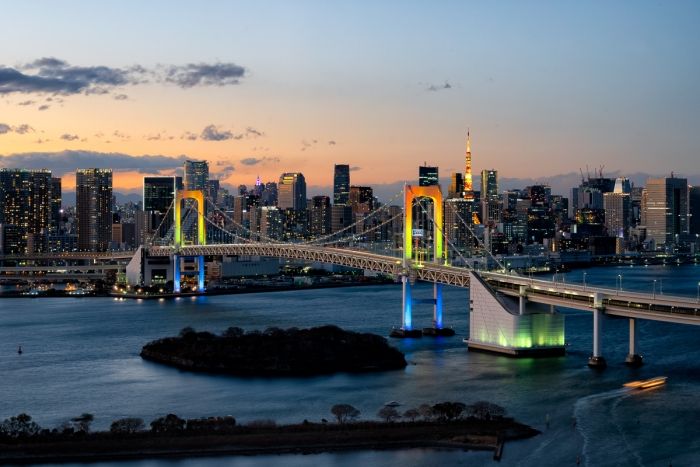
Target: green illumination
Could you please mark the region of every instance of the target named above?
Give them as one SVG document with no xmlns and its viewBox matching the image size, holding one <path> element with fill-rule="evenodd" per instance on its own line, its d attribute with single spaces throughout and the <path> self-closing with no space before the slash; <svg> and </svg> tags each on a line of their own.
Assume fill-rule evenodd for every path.
<svg viewBox="0 0 700 467">
<path fill-rule="evenodd" d="M 484 343 L 495 345 L 502 347 L 521 349 L 555 347 L 560 347 L 564 345 L 565 337 L 564 318 L 561 314 L 531 314 L 514 317 L 513 327 L 500 328 L 494 332 L 484 328 L 478 330 L 478 340 Z"/>
</svg>

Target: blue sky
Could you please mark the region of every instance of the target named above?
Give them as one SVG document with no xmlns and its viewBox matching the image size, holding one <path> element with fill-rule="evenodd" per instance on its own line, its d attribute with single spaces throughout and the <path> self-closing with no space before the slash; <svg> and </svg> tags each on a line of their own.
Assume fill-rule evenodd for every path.
<svg viewBox="0 0 700 467">
<path fill-rule="evenodd" d="M 43 110 L 18 104 L 29 99 L 45 99 L 47 94 L 9 93 L 0 100 L 0 122 L 13 127 L 30 124 L 37 134 L 0 134 L 0 154 L 79 150 L 206 158 L 233 169 L 225 173 L 229 184 L 252 183 L 256 174 L 271 180 L 286 170 L 302 170 L 311 184 L 328 185 L 334 162 L 357 166 L 353 182 L 369 184 L 415 178 L 416 166 L 424 161 L 440 166 L 442 176 L 462 169 L 465 129 L 472 128 L 475 169 L 498 168 L 503 177 L 545 177 L 603 165 L 614 171 L 696 174 L 700 141 L 700 2 L 413 2 L 409 1 L 359 2 L 54 2 L 4 2 L 0 66 L 16 68 L 43 57 L 55 57 L 76 66 L 143 67 L 230 62 L 245 67 L 246 74 L 237 85 L 211 85 L 182 89 L 153 82 L 114 89 L 130 97 L 120 102 L 97 95 L 63 96 L 61 102 Z M 181 133 L 198 133 L 210 124 L 235 133 L 252 126 L 265 136 L 217 141 L 183 141 Z M 120 140 L 98 141 L 93 134 L 128 134 Z M 174 136 L 167 141 L 146 138 L 160 133 Z M 63 133 L 80 136 L 67 145 Z M 240 164 L 256 155 L 261 164 Z"/>
</svg>

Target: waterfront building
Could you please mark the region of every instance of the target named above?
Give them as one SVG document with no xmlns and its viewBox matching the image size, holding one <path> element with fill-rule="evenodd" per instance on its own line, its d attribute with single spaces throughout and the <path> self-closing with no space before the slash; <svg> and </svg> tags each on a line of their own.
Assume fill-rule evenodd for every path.
<svg viewBox="0 0 700 467">
<path fill-rule="evenodd" d="M 312 204 L 310 216 L 311 220 L 310 227 L 310 234 L 315 238 L 330 234 L 331 230 L 331 209 L 330 198 L 327 196 L 315 196 L 312 200 Z"/>
<path fill-rule="evenodd" d="M 261 206 L 259 209 L 259 231 L 263 241 L 265 237 L 273 239 L 278 239 L 282 238 L 283 230 L 282 213 L 276 206 Z"/>
<path fill-rule="evenodd" d="M 51 221 L 51 195 L 52 181 L 51 172 L 46 170 L 7 169 L 3 167 L 0 171 L 0 222 L 3 226 L 2 247 L 4 253 L 29 253 L 46 251 Z"/>
<path fill-rule="evenodd" d="M 169 176 L 155 176 L 151 177 L 144 177 L 143 184 L 143 210 L 151 216 L 152 218 L 149 224 L 156 228 L 160 227 L 157 233 L 159 237 L 165 237 L 169 229 L 173 226 L 174 214 L 173 203 L 175 198 L 176 184 L 175 177 Z M 167 219 L 165 217 L 168 212 Z"/>
<path fill-rule="evenodd" d="M 698 238 L 700 238 L 700 186 L 694 186 L 689 188 L 689 230 L 690 234 L 696 237 L 695 243 L 698 243 Z"/>
<path fill-rule="evenodd" d="M 334 204 L 331 208 L 331 231 L 334 233 L 339 231 L 349 226 L 353 223 L 352 218 L 353 220 L 352 208 L 343 204 Z"/>
<path fill-rule="evenodd" d="M 689 223 L 688 183 L 686 178 L 677 178 L 672 176 L 667 178 L 649 179 L 646 185 L 647 194 L 646 207 L 646 216 L 647 238 L 655 243 L 656 248 L 679 243 L 688 233 Z"/>
<path fill-rule="evenodd" d="M 628 238 L 630 223 L 630 193 L 618 192 L 603 193 L 604 201 L 604 222 L 608 236 L 612 236 L 625 239 Z"/>
<path fill-rule="evenodd" d="M 51 180 L 50 205 L 50 221 L 49 232 L 54 235 L 59 233 L 61 228 L 62 204 L 62 187 L 61 178 L 56 177 L 52 177 Z"/>
<path fill-rule="evenodd" d="M 78 169 L 76 173 L 76 203 L 78 246 L 81 251 L 107 251 L 111 237 L 112 215 L 112 169 L 107 169 L 93 168 L 89 169 Z"/>
<path fill-rule="evenodd" d="M 297 211 L 305 211 L 307 206 L 306 191 L 306 182 L 303 174 L 298 172 L 292 173 L 284 173 L 280 176 L 278 186 L 278 199 L 277 206 L 282 210 L 291 209 Z"/>
<path fill-rule="evenodd" d="M 350 179 L 350 167 L 346 164 L 336 164 L 334 167 L 334 180 L 333 184 L 334 188 L 333 197 L 333 204 L 340 205 L 346 205 L 349 201 Z"/>
<path fill-rule="evenodd" d="M 419 167 L 419 186 L 430 186 L 439 185 L 438 167 L 424 165 Z"/>
</svg>

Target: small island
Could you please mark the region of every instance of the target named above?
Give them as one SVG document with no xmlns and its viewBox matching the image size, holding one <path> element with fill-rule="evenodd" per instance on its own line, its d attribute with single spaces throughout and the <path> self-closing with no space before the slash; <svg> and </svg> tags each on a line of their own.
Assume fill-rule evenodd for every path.
<svg viewBox="0 0 700 467">
<path fill-rule="evenodd" d="M 144 359 L 170 365 L 184 370 L 215 373 L 223 373 L 241 376 L 308 376 L 341 372 L 366 372 L 403 369 L 407 364 L 404 354 L 390 345 L 384 337 L 368 333 L 360 333 L 344 330 L 336 326 L 328 325 L 307 329 L 292 328 L 285 330 L 278 328 L 268 328 L 264 332 L 256 331 L 245 332 L 239 327 L 230 327 L 220 335 L 204 332 L 197 332 L 191 328 L 184 328 L 177 337 L 169 337 L 150 342 L 143 347 L 140 355 Z"/>
</svg>

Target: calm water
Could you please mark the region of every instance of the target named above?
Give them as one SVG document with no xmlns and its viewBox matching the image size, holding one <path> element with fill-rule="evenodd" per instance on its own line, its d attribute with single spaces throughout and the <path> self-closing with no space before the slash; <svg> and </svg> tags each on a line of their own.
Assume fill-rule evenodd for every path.
<svg viewBox="0 0 700 467">
<path fill-rule="evenodd" d="M 445 321 L 458 331 L 454 338 L 391 341 L 406 354 L 411 364 L 403 371 L 364 375 L 340 374 L 313 378 L 249 379 L 188 373 L 142 361 L 137 353 L 148 340 L 175 334 L 184 326 L 219 332 L 232 325 L 248 329 L 334 324 L 353 330 L 386 334 L 391 326 L 400 324 L 400 286 L 369 287 L 194 298 L 171 301 L 117 301 L 110 299 L 9 299 L 0 302 L 0 419 L 26 411 L 44 426 L 54 426 L 85 411 L 96 414 L 95 427 L 105 429 L 113 418 L 136 416 L 149 420 L 172 412 L 184 417 L 232 414 L 241 422 L 271 418 L 283 423 L 330 418 L 329 408 L 336 403 L 349 403 L 361 410 L 363 418 L 372 418 L 386 401 L 396 400 L 409 407 L 446 400 L 472 402 L 485 399 L 502 405 L 515 417 L 542 430 L 545 434 L 529 440 L 507 444 L 501 466 L 576 465 L 576 456 L 582 455 L 582 465 L 673 466 L 700 465 L 700 403 L 700 328 L 643 321 L 639 322 L 639 346 L 647 365 L 635 371 L 622 364 L 627 353 L 627 320 L 607 319 L 604 323 L 603 351 L 610 367 L 602 373 L 591 371 L 585 366 L 591 349 L 591 315 L 586 312 L 566 311 L 567 357 L 543 359 L 515 359 L 468 352 L 461 340 L 467 335 L 466 290 L 445 288 Z M 491 453 L 409 450 L 392 452 L 363 452 L 307 456 L 295 455 L 226 459 L 227 464 L 239 466 L 301 465 L 477 465 L 493 463 Z M 657 292 L 696 295 L 700 266 L 652 267 L 588 268 L 586 282 L 614 287 L 620 273 L 624 289 L 651 290 L 653 279 L 657 279 Z M 649 392 L 630 392 L 620 388 L 626 380 L 669 375 L 668 386 Z M 152 466 L 219 465 L 223 459 L 199 459 L 96 464 Z M 432 309 L 427 305 L 417 305 L 414 321 L 418 327 L 430 325 Z M 417 298 L 430 296 L 432 288 L 424 284 L 417 286 Z M 582 270 L 565 275 L 566 282 L 582 281 Z M 20 343 L 26 353 L 15 354 Z"/>
</svg>

